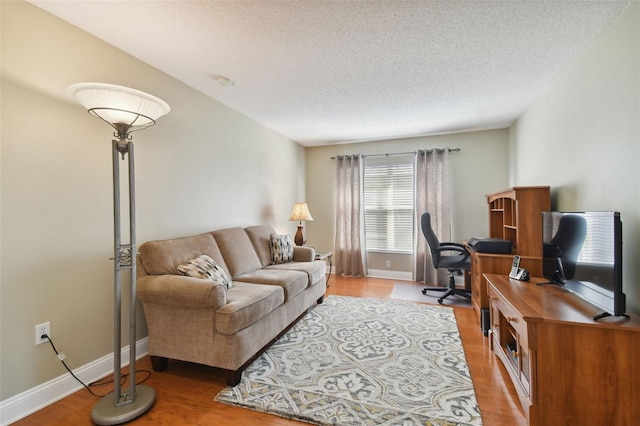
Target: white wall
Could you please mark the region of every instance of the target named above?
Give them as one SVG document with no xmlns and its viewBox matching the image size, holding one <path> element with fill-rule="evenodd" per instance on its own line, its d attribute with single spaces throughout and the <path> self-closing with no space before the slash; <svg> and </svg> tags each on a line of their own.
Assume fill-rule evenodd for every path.
<svg viewBox="0 0 640 426">
<path fill-rule="evenodd" d="M 181 236 L 232 226 L 243 226 L 264 223 L 274 225 L 278 231 L 294 233 L 296 224 L 287 220 L 294 202 L 305 197 L 304 148 L 275 133 L 138 60 L 27 3 L 1 1 L 2 68 L 1 131 L 1 245 L 0 320 L 1 324 L 0 399 L 6 399 L 66 373 L 48 345 L 34 346 L 34 325 L 50 320 L 54 343 L 64 351 L 73 369 L 113 352 L 112 232 L 111 127 L 91 116 L 65 90 L 72 83 L 92 81 L 120 84 L 146 91 L 167 101 L 173 110 L 153 127 L 133 134 L 136 149 L 138 241 Z M 147 334 L 141 315 L 139 338 Z"/>
<path fill-rule="evenodd" d="M 452 238 L 457 241 L 476 236 L 488 236 L 488 213 L 485 195 L 507 187 L 508 179 L 508 131 L 505 129 L 499 130 L 453 134 L 383 141 L 306 148 L 306 201 L 315 220 L 306 224 L 307 236 L 307 244 L 324 251 L 333 250 L 335 235 L 335 160 L 330 160 L 332 156 L 357 153 L 366 154 L 379 154 L 415 151 L 417 149 L 444 148 L 442 147 L 461 148 L 460 152 L 450 153 L 450 164 L 452 183 Z M 374 269 L 385 269 L 383 265 L 368 265 Z"/>
<path fill-rule="evenodd" d="M 640 309 L 640 202 L 640 2 L 633 2 L 595 41 L 588 51 L 553 83 L 546 93 L 533 104 L 510 129 L 510 175 L 513 185 L 547 184 L 552 186 L 552 209 L 570 211 L 595 210 L 620 210 L 623 223 L 623 285 L 628 299 L 627 304 Z"/>
</svg>

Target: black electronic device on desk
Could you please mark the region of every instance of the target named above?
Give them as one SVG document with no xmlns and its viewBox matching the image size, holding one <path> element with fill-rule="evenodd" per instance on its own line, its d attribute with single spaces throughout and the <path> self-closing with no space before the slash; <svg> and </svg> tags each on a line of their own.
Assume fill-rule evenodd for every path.
<svg viewBox="0 0 640 426">
<path fill-rule="evenodd" d="M 512 242 L 508 240 L 501 239 L 495 238 L 477 238 L 473 237 L 467 242 L 467 246 L 476 252 L 496 254 L 511 254 L 512 246 Z"/>
</svg>

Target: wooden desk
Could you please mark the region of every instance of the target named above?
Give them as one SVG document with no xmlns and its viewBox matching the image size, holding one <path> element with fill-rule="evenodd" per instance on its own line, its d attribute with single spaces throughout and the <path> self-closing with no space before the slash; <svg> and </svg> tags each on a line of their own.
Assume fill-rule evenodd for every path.
<svg viewBox="0 0 640 426">
<path fill-rule="evenodd" d="M 472 305 L 478 314 L 483 332 L 488 334 L 488 312 L 489 306 L 487 286 L 482 274 L 491 273 L 508 275 L 514 255 L 519 255 L 521 259 L 521 268 L 527 269 L 531 276 L 542 276 L 542 229 L 541 212 L 550 210 L 550 186 L 516 186 L 486 195 L 489 218 L 489 233 L 488 237 L 509 240 L 512 244 L 512 253 L 505 255 L 472 252 Z"/>
<path fill-rule="evenodd" d="M 516 390 L 529 425 L 640 425 L 640 317 L 609 317 L 596 321 L 591 319 L 602 311 L 561 287 L 535 284 L 548 281 L 541 278 L 532 278 L 530 283 L 509 279 L 507 275 L 484 275 L 488 283 L 491 318 L 490 338 L 492 350 L 503 363 Z"/>
<path fill-rule="evenodd" d="M 483 333 L 488 336 L 489 326 L 488 320 L 489 310 L 489 304 L 488 289 L 484 274 L 501 274 L 508 275 L 513 261 L 513 255 L 483 253 L 475 251 L 467 246 L 471 256 L 471 303 L 478 316 Z M 528 256 L 521 256 L 521 268 L 527 269 L 531 276 L 542 276 L 542 260 L 540 257 Z"/>
</svg>

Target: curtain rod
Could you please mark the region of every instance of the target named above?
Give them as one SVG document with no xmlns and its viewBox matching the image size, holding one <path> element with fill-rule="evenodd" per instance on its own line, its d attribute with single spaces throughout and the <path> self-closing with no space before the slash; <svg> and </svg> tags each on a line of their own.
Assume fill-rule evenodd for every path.
<svg viewBox="0 0 640 426">
<path fill-rule="evenodd" d="M 419 150 L 408 152 L 389 153 L 379 154 L 375 154 L 361 155 L 364 157 L 373 157 L 386 156 L 407 155 L 416 154 L 420 151 L 425 151 L 429 153 L 434 151 L 441 152 L 446 149 L 450 152 L 457 152 L 461 151 L 461 148 L 433 148 L 435 149 Z M 337 158 L 337 156 L 331 156 L 330 159 L 333 160 Z M 346 154 L 347 156 L 352 155 L 358 155 L 356 154 Z"/>
</svg>

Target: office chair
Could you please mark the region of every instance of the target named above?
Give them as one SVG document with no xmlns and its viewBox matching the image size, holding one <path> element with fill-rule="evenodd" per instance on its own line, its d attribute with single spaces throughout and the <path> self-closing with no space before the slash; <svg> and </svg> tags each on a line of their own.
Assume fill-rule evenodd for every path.
<svg viewBox="0 0 640 426">
<path fill-rule="evenodd" d="M 559 222 L 557 231 L 550 242 L 543 245 L 543 254 L 544 258 L 560 259 L 562 263 L 562 274 L 559 278 L 564 282 L 565 279 L 572 279 L 575 274 L 577 260 L 583 245 L 586 234 L 586 220 L 581 216 L 573 214 L 569 214 L 561 217 Z"/>
<path fill-rule="evenodd" d="M 430 249 L 433 265 L 437 269 L 447 269 L 450 274 L 448 287 L 434 287 L 422 289 L 422 293 L 426 296 L 428 291 L 444 291 L 445 293 L 438 299 L 438 303 L 442 304 L 444 299 L 451 295 L 458 295 L 470 299 L 470 290 L 456 289 L 454 274 L 462 275 L 462 271 L 470 269 L 471 265 L 471 261 L 468 252 L 462 244 L 453 242 L 439 242 L 439 241 L 431 226 L 430 214 L 426 212 L 421 215 L 421 228 L 428 245 Z M 458 254 L 442 255 L 443 252 L 454 252 Z"/>
</svg>

